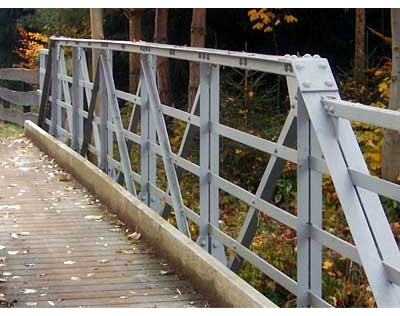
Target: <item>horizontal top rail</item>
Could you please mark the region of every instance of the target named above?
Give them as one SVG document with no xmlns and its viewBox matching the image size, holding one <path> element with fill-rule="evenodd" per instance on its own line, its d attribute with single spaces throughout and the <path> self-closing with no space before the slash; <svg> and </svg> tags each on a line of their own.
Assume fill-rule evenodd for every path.
<svg viewBox="0 0 400 316">
<path fill-rule="evenodd" d="M 0 69 L 0 80 L 19 81 L 21 81 L 30 84 L 38 84 L 39 82 L 39 73 L 37 70 L 21 68 L 2 68 L 4 69 Z"/>
<path fill-rule="evenodd" d="M 78 39 L 59 37 L 52 37 L 51 39 L 63 46 L 80 47 L 98 49 L 108 49 L 118 51 L 133 53 L 137 53 L 153 55 L 191 61 L 203 62 L 238 68 L 261 71 L 287 76 L 294 77 L 293 69 L 290 56 L 276 56 L 259 54 L 242 52 L 229 51 L 205 48 L 190 47 L 146 42 L 142 41 L 137 42 L 123 41 L 94 40 L 92 39 Z"/>
<path fill-rule="evenodd" d="M 332 116 L 374 125 L 385 128 L 396 130 L 400 130 L 400 112 L 388 109 L 384 109 L 366 105 L 360 103 L 356 103 L 323 97 L 322 104 L 324 105 L 328 115 Z"/>
</svg>

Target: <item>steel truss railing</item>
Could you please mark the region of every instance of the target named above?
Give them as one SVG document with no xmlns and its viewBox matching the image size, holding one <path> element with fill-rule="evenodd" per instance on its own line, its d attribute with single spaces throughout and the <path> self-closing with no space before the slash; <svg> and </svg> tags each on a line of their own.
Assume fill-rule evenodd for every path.
<svg viewBox="0 0 400 316">
<path fill-rule="evenodd" d="M 125 185 L 132 194 L 136 195 L 135 182 L 140 188 L 139 198 L 162 216 L 168 216 L 170 209 L 174 211 L 178 229 L 189 237 L 188 219 L 199 226 L 200 236 L 197 244 L 237 272 L 243 260 L 247 260 L 270 278 L 297 296 L 297 306 L 330 307 L 322 297 L 322 247 L 327 247 L 363 266 L 378 306 L 383 307 L 400 306 L 400 254 L 378 194 L 400 201 L 400 186 L 370 175 L 349 121 L 355 120 L 394 129 L 400 129 L 400 113 L 341 101 L 336 84 L 327 60 L 316 56 L 272 56 L 156 44 L 59 38 L 51 38 L 50 51 L 42 50 L 40 61 L 41 105 L 39 125 L 48 128 L 51 134 L 63 141 L 70 141 L 72 148 L 85 156 L 91 151 L 97 155 L 99 168 Z M 287 80 L 291 109 L 276 143 L 219 123 L 219 105 L 220 65 L 284 75 Z M 155 65 L 157 56 L 200 62 L 200 86 L 190 113 L 161 104 L 157 90 Z M 248 248 L 256 232 L 259 212 L 297 231 L 297 281 L 291 278 L 253 252 Z M 271 155 L 255 195 L 219 175 L 219 140 L 221 136 L 251 147 Z M 322 229 L 322 174 L 330 174 L 350 228 L 355 246 Z M 126 93 L 115 88 L 112 71 L 112 51 L 141 54 L 141 77 L 137 94 Z M 249 211 L 236 241 L 219 228 L 219 190 L 225 191 L 249 205 Z M 297 217 L 269 202 L 273 195 L 274 186 L 287 160 L 297 164 Z M 178 179 L 182 168 L 199 177 L 200 187 L 200 215 L 184 205 Z M 165 115 L 187 123 L 178 154 L 172 152 L 165 123 Z M 88 48 L 101 51 L 94 82 L 90 83 L 85 52 Z M 156 185 L 156 155 L 162 157 L 169 188 L 165 192 Z M 123 127 L 119 110 L 118 99 L 134 103 L 128 130 Z M 194 140 L 193 136 L 195 129 L 200 129 L 200 165 L 186 160 Z M 132 170 L 130 158 L 133 143 L 140 146 L 140 175 Z M 67 74 L 64 52 L 65 47 L 72 48 L 72 77 Z M 228 263 L 224 248 L 230 249 L 237 255 Z M 114 136 L 117 141 L 120 161 L 114 158 Z M 95 114 L 96 96 L 100 99 L 100 112 Z M 140 122 L 140 135 L 134 133 Z M 89 142 L 93 135 L 94 145 Z"/>
</svg>

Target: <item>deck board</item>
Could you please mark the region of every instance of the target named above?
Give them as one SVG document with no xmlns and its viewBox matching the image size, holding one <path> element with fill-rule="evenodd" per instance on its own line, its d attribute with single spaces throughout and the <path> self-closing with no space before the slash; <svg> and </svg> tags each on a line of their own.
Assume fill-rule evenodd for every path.
<svg viewBox="0 0 400 316">
<path fill-rule="evenodd" d="M 183 279 L 168 262 L 158 257 L 142 239 L 128 238 L 130 233 L 117 218 L 108 212 L 98 199 L 58 167 L 56 163 L 43 154 L 25 138 L 11 139 L 0 140 L 0 249 L 0 300 L 14 301 L 14 307 L 204 307 L 209 305 L 203 296 L 195 291 L 189 282 Z"/>
</svg>

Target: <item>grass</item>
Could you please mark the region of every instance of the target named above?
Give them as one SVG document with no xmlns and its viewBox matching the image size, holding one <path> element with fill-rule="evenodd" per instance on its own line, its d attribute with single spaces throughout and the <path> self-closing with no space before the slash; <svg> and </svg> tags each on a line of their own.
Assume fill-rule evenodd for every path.
<svg viewBox="0 0 400 316">
<path fill-rule="evenodd" d="M 1 121 L 0 122 L 0 138 L 14 137 L 18 137 L 23 136 L 23 128 L 14 124 Z"/>
</svg>

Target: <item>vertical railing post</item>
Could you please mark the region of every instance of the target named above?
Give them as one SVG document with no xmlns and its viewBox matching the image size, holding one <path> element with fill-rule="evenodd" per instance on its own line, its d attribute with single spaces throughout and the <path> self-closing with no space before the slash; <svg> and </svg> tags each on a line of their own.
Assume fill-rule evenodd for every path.
<svg viewBox="0 0 400 316">
<path fill-rule="evenodd" d="M 156 153 L 152 148 L 151 144 L 156 144 L 157 140 L 157 136 L 156 127 L 152 120 L 153 115 L 151 107 L 149 107 L 149 122 L 148 126 L 149 148 L 148 155 L 149 163 L 149 167 L 148 171 L 149 171 L 148 177 L 149 189 L 148 189 L 150 208 L 151 208 L 158 213 L 162 212 L 161 211 L 161 207 L 159 199 L 157 196 L 151 194 L 150 183 L 156 185 L 157 173 L 157 157 Z M 157 78 L 157 56 L 152 55 L 150 61 L 151 59 L 151 70 L 154 74 L 154 78 Z M 156 81 L 155 83 L 156 87 L 157 85 Z"/>
<path fill-rule="evenodd" d="M 58 99 L 62 100 L 63 96 L 62 82 L 63 78 L 58 78 L 58 77 L 62 75 L 62 65 L 61 55 L 64 56 L 64 49 L 63 47 L 59 45 L 57 50 L 57 99 Z M 59 128 L 65 128 L 64 123 L 64 110 L 62 106 L 58 102 L 58 100 L 56 100 L 56 113 L 57 117 L 56 124 L 56 132 L 57 136 L 56 137 L 60 140 L 64 142 L 65 138 L 63 134 L 58 132 Z M 64 102 L 65 100 L 65 94 L 64 96 Z"/>
<path fill-rule="evenodd" d="M 298 94 L 297 125 L 297 147 L 298 155 L 297 178 L 297 211 L 298 215 L 297 230 L 297 280 L 298 284 L 297 307 L 310 307 L 310 292 L 321 297 L 322 277 L 322 266 L 321 245 L 310 237 L 310 226 L 322 227 L 322 174 L 311 169 L 310 164 L 311 156 L 321 158 L 321 152 L 304 103 L 300 94 Z"/>
<path fill-rule="evenodd" d="M 149 97 L 148 92 L 148 88 L 144 79 L 142 66 L 140 70 L 141 82 L 142 86 L 140 92 L 141 99 L 140 114 L 140 122 L 141 144 L 141 166 L 140 170 L 141 174 L 141 189 L 140 198 L 145 204 L 149 205 L 150 201 L 149 190 L 149 159 L 150 143 L 149 136 L 150 114 Z"/>
<path fill-rule="evenodd" d="M 60 94 L 60 82 L 58 78 L 59 64 L 59 46 L 55 40 L 51 40 L 52 50 L 52 56 L 48 57 L 52 59 L 52 63 L 51 80 L 52 81 L 51 88 L 51 95 L 52 99 L 51 106 L 51 121 L 50 134 L 55 137 L 57 137 L 58 113 L 58 109 L 57 100 Z"/>
<path fill-rule="evenodd" d="M 70 129 L 71 133 L 71 145 L 74 151 L 79 151 L 79 143 L 78 139 L 79 135 L 79 85 L 80 71 L 81 49 L 78 47 L 73 47 L 72 50 L 73 72 L 72 75 L 72 96 L 73 100 L 72 105 L 72 120 Z"/>
<path fill-rule="evenodd" d="M 41 50 L 39 56 L 39 89 L 43 94 L 44 79 L 45 75 L 46 63 L 46 55 L 43 50 Z"/>
<path fill-rule="evenodd" d="M 78 136 L 79 146 L 81 149 L 84 136 L 84 118 L 82 114 L 84 109 L 84 85 L 80 83 L 79 82 L 78 97 L 78 110 L 79 108 L 78 117 Z M 79 81 L 84 81 L 85 80 L 85 76 L 86 74 L 88 78 L 87 64 L 86 57 L 86 51 L 82 48 L 80 48 L 80 64 Z M 87 99 L 89 99 L 89 96 L 87 96 Z M 89 101 L 86 103 L 89 104 Z"/>
<path fill-rule="evenodd" d="M 200 174 L 199 178 L 200 186 L 200 215 L 199 236 L 198 243 L 203 249 L 210 253 L 210 243 L 211 241 L 209 235 L 209 209 L 210 205 L 209 186 L 210 182 L 209 171 L 209 160 L 210 156 L 209 151 L 209 107 L 210 91 L 209 87 L 210 69 L 210 65 L 202 63 L 200 65 Z"/>
<path fill-rule="evenodd" d="M 219 136 L 212 131 L 212 125 L 219 122 L 219 76 L 220 70 L 218 66 L 201 63 L 200 66 L 200 234 L 198 242 L 200 246 L 226 265 L 227 261 L 223 245 L 216 240 L 212 240 L 209 234 L 209 224 L 219 227 L 219 188 L 212 179 L 212 174 L 219 175 Z"/>
<path fill-rule="evenodd" d="M 99 101 L 100 105 L 99 116 L 100 117 L 99 132 L 100 149 L 99 156 L 99 168 L 105 172 L 107 172 L 107 166 L 108 138 L 108 128 L 107 124 L 108 118 L 109 106 L 107 94 L 107 89 L 104 74 L 104 69 L 102 69 L 101 63 L 98 63 L 98 67 L 96 71 L 100 71 L 99 82 Z M 108 63 L 107 55 L 103 51 L 100 56 Z M 95 122 L 92 124 L 96 124 Z"/>
<path fill-rule="evenodd" d="M 112 159 L 114 158 L 114 132 L 112 128 L 109 128 L 108 124 L 111 124 L 113 126 L 112 114 L 110 105 L 113 101 L 113 96 L 107 94 L 108 97 L 107 102 L 107 122 L 106 126 L 107 132 L 107 144 L 106 148 L 107 156 L 107 162 L 109 162 L 108 156 Z M 111 74 L 112 75 L 113 66 L 112 51 L 110 50 L 105 50 L 104 54 L 103 54 L 105 63 L 108 63 Z M 115 168 L 114 164 L 110 161 L 107 168 L 108 174 L 110 176 L 114 179 L 115 177 Z"/>
<path fill-rule="evenodd" d="M 141 68 L 141 97 L 142 101 L 141 110 L 141 138 L 142 142 L 141 147 L 141 200 L 151 207 L 155 212 L 160 212 L 160 204 L 157 198 L 151 195 L 150 188 L 150 183 L 156 184 L 156 153 L 151 148 L 151 144 L 156 142 L 156 129 L 151 119 L 151 108 L 149 103 L 148 88 L 143 77 L 143 72 Z M 151 71 L 154 75 L 154 79 L 156 76 L 156 56 L 150 56 L 151 64 Z"/>
</svg>

